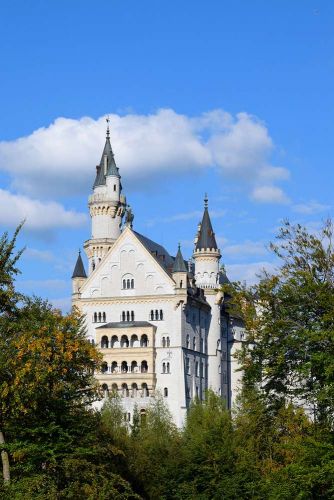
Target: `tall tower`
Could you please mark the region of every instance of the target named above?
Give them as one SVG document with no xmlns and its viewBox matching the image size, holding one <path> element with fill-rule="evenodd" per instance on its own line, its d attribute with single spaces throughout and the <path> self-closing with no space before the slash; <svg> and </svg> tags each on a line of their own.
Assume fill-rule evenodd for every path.
<svg viewBox="0 0 334 500">
<path fill-rule="evenodd" d="M 195 250 L 193 256 L 195 263 L 195 275 L 196 285 L 200 288 L 204 289 L 204 293 L 207 301 L 211 307 L 211 316 L 207 341 L 208 367 L 208 385 L 217 393 L 222 394 L 221 375 L 221 330 L 220 326 L 221 302 L 218 298 L 217 293 L 219 286 L 219 262 L 221 255 L 217 245 L 210 218 L 208 208 L 208 199 L 205 195 L 204 204 L 204 211 L 203 216 L 195 242 Z"/>
<path fill-rule="evenodd" d="M 107 118 L 107 124 L 106 140 L 100 163 L 96 168 L 96 176 L 93 188 L 93 193 L 89 198 L 88 204 L 92 225 L 92 238 L 85 242 L 84 247 L 89 263 L 89 274 L 93 271 L 121 233 L 122 218 L 125 212 L 126 204 L 126 199 L 122 192 L 121 178 L 118 167 L 116 165 L 110 141 L 109 120 Z"/>
</svg>

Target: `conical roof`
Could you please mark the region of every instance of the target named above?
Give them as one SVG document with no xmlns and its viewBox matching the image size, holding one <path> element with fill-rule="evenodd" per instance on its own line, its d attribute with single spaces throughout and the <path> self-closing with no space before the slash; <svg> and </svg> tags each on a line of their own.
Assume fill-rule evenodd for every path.
<svg viewBox="0 0 334 500">
<path fill-rule="evenodd" d="M 112 175 L 120 177 L 118 168 L 116 165 L 110 141 L 109 129 L 107 129 L 106 141 L 101 158 L 100 164 L 97 167 L 97 171 L 95 181 L 93 187 L 106 184 L 106 176 Z M 105 172 L 105 159 L 106 157 L 107 164 L 106 175 Z"/>
<path fill-rule="evenodd" d="M 81 257 L 81 253 L 79 249 L 79 252 L 75 267 L 72 276 L 72 278 L 79 278 L 77 277 L 83 278 L 87 278 L 86 272 L 85 271 L 83 262 Z"/>
<path fill-rule="evenodd" d="M 197 241 L 195 250 L 218 249 L 210 218 L 208 210 L 208 200 L 205 196 L 205 203 L 204 212 Z"/>
<path fill-rule="evenodd" d="M 178 250 L 177 255 L 176 255 L 172 271 L 173 273 L 176 272 L 187 272 L 187 268 L 184 261 L 181 251 L 180 245 L 179 243 Z"/>
</svg>

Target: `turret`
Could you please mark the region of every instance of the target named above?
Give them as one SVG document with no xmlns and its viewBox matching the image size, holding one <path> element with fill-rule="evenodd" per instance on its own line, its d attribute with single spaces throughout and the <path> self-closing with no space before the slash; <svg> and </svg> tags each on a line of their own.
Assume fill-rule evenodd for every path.
<svg viewBox="0 0 334 500">
<path fill-rule="evenodd" d="M 199 226 L 197 235 L 195 241 L 195 248 L 193 256 L 195 263 L 195 273 L 196 285 L 201 288 L 216 289 L 219 285 L 219 262 L 221 255 L 217 245 L 208 210 L 208 199 L 205 195 L 204 204 L 204 211 L 202 221 Z"/>
<path fill-rule="evenodd" d="M 176 255 L 172 271 L 173 278 L 176 284 L 176 288 L 179 293 L 184 293 L 187 289 L 187 275 L 188 273 L 186 265 L 181 252 L 181 248 L 179 243 L 178 250 L 177 255 Z"/>
<path fill-rule="evenodd" d="M 81 252 L 79 249 L 79 252 L 78 256 L 72 276 L 72 292 L 73 298 L 74 300 L 80 297 L 80 290 L 87 277 L 84 266 L 81 256 Z"/>
<path fill-rule="evenodd" d="M 110 141 L 109 119 L 107 119 L 108 125 L 107 127 L 106 140 L 100 163 L 96 168 L 96 176 L 93 188 L 93 192 L 89 199 L 88 203 L 92 224 L 92 238 L 86 242 L 84 246 L 89 262 L 89 274 L 93 271 L 121 233 L 122 219 L 125 212 L 126 204 L 125 196 L 120 192 L 122 191 L 121 178 L 118 167 L 116 165 L 115 160 Z"/>
</svg>

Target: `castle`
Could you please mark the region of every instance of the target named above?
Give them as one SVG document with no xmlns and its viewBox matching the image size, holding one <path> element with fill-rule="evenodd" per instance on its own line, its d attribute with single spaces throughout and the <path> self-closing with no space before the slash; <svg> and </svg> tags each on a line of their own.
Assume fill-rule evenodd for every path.
<svg viewBox="0 0 334 500">
<path fill-rule="evenodd" d="M 91 217 L 92 235 L 84 244 L 89 266 L 87 276 L 80 252 L 72 276 L 73 293 L 71 302 L 85 315 L 88 339 L 97 345 L 103 356 L 101 372 L 96 375 L 106 395 L 116 390 L 121 396 L 125 419 L 131 423 L 135 405 L 142 416 L 146 413 L 147 406 L 158 391 L 163 396 L 177 425 L 182 426 L 189 404 L 194 397 L 204 398 L 206 389 L 211 388 L 225 400 L 228 407 L 232 406 L 240 376 L 233 355 L 243 337 L 242 326 L 239 319 L 230 316 L 224 307 L 224 296 L 219 287 L 227 278 L 220 268 L 221 253 L 217 245 L 210 218 L 207 197 L 205 197 L 203 216 L 196 235 L 192 260 L 185 262 L 179 245 L 175 258 L 171 256 L 165 248 L 134 230 L 132 212 L 122 191 L 121 177 L 113 155 L 108 124 L 105 144 L 88 205 Z"/>
</svg>

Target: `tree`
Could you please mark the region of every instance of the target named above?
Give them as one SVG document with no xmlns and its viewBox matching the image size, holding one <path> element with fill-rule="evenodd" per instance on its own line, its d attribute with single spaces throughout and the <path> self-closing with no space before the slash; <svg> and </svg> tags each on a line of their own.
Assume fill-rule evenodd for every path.
<svg viewBox="0 0 334 500">
<path fill-rule="evenodd" d="M 302 406 L 312 413 L 317 422 L 332 426 L 334 422 L 334 275 L 333 224 L 328 220 L 317 235 L 310 233 L 300 225 L 293 226 L 287 221 L 280 230 L 275 243 L 271 245 L 271 249 L 280 260 L 281 265 L 274 274 L 264 273 L 259 284 L 251 288 L 235 286 L 231 304 L 242 312 L 246 326 L 248 341 L 240 356 L 244 372 L 244 383 L 249 386 L 257 385 L 265 396 L 267 403 L 274 408 L 279 408 L 289 402 Z"/>
<path fill-rule="evenodd" d="M 16 312 L 14 321 L 2 317 L 2 327 L 0 333 L 1 368 L 0 389 L 0 418 L 1 426 L 13 440 L 11 450 L 16 464 L 27 462 L 36 471 L 52 469 L 57 458 L 71 445 L 70 437 L 75 441 L 75 433 L 69 433 L 68 429 L 75 429 L 76 420 L 84 417 L 89 404 L 99 398 L 98 387 L 92 376 L 95 369 L 99 366 L 100 356 L 93 345 L 86 340 L 82 318 L 75 312 L 65 316 L 40 299 L 25 298 L 23 304 Z"/>
<path fill-rule="evenodd" d="M 212 498 L 236 498 L 237 488 L 233 478 L 234 470 L 235 454 L 233 440 L 234 433 L 230 414 L 226 409 L 224 401 L 212 391 L 208 390 L 205 401 L 196 400 L 191 403 L 182 437 L 182 448 L 179 453 L 182 461 L 178 469 L 178 477 L 176 490 L 174 498 L 187 499 L 197 498 L 201 499 Z"/>
<path fill-rule="evenodd" d="M 5 332 L 4 324 L 9 320 L 13 320 L 13 316 L 17 308 L 17 303 L 21 296 L 16 292 L 14 284 L 15 277 L 19 272 L 16 264 L 23 250 L 16 253 L 14 251 L 17 237 L 22 226 L 22 223 L 16 230 L 11 240 L 8 237 L 8 232 L 4 233 L 0 240 L 0 334 L 1 338 Z M 10 471 L 8 454 L 5 445 L 5 439 L 3 429 L 3 425 L 0 412 L 0 441 L 1 457 L 3 473 L 3 478 L 5 483 L 9 483 L 10 479 Z M 6 351 L 3 344 L 0 339 L 0 381 L 7 376 L 5 368 L 5 361 Z"/>
</svg>

